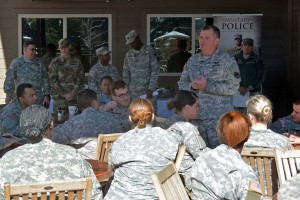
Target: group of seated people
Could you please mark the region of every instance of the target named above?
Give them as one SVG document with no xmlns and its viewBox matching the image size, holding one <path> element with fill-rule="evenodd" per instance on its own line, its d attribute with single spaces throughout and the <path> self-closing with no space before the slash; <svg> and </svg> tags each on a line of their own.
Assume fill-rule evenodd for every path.
<svg viewBox="0 0 300 200">
<path fill-rule="evenodd" d="M 179 147 L 183 143 L 186 147 L 186 153 L 178 170 L 191 199 L 246 199 L 253 196 L 260 199 L 258 174 L 247 164 L 243 161 L 241 154 L 243 147 L 258 147 L 288 149 L 292 148 L 291 143 L 297 143 L 299 139 L 296 132 L 281 134 L 276 133 L 268 128 L 272 120 L 272 106 L 270 100 L 262 95 L 251 96 L 247 102 L 247 114 L 245 115 L 238 111 L 231 111 L 221 116 L 217 125 L 216 130 L 221 145 L 213 149 L 208 148 L 201 136 L 201 127 L 196 127 L 192 123 L 199 109 L 198 98 L 195 93 L 188 91 L 180 91 L 169 103 L 169 108 L 175 108 L 175 113 L 161 127 L 155 126 L 155 110 L 150 100 L 138 98 L 131 101 L 129 89 L 123 81 L 113 81 L 106 77 L 101 80 L 102 95 L 90 89 L 84 89 L 79 92 L 77 98 L 77 105 L 81 113 L 68 120 L 63 124 L 53 126 L 51 122 L 53 118 L 47 109 L 35 104 L 36 96 L 34 89 L 30 84 L 21 84 L 17 89 L 18 98 L 0 111 L 2 132 L 19 133 L 15 135 L 26 139 L 27 143 L 4 154 L 0 161 L 0 199 L 3 199 L 3 182 L 20 183 L 42 182 L 53 180 L 65 180 L 91 176 L 93 180 L 93 186 L 92 199 L 105 199 L 109 200 L 130 199 L 158 199 L 151 177 L 152 173 L 159 171 L 171 161 L 174 161 Z M 94 159 L 95 155 L 98 133 L 119 133 L 123 133 L 113 144 L 109 153 L 109 164 L 114 168 L 114 174 L 107 187 L 105 197 L 90 165 L 84 160 L 90 158 Z M 291 118 L 296 120 L 300 103 L 295 102 Z M 15 116 L 4 115 L 10 106 L 18 111 Z M 8 127 L 2 128 L 5 119 L 12 125 L 18 125 L 13 130 Z M 106 86 L 111 84 L 110 95 Z M 273 126 L 279 128 L 276 121 Z M 99 98 L 103 103 L 99 104 Z"/>
</svg>

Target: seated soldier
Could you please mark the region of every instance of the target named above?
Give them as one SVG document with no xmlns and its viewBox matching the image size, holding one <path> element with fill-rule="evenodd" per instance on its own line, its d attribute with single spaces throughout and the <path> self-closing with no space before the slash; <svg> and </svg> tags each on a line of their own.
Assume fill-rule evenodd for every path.
<svg viewBox="0 0 300 200">
<path fill-rule="evenodd" d="M 4 199 L 3 194 L 3 188 L 4 182 L 18 183 L 22 184 L 29 183 L 35 183 L 49 181 L 66 180 L 84 178 L 90 176 L 92 177 L 92 200 L 99 200 L 103 199 L 101 187 L 95 176 L 93 171 L 89 164 L 83 159 L 76 149 L 65 145 L 56 144 L 48 139 L 51 132 L 51 115 L 46 108 L 38 105 L 32 105 L 22 111 L 20 118 L 20 125 L 21 133 L 26 137 L 28 144 L 21 146 L 6 153 L 0 160 L 0 199 Z"/>
<path fill-rule="evenodd" d="M 288 136 L 288 135 L 292 134 L 295 135 L 300 136 L 300 98 L 293 103 L 293 111 L 291 114 L 291 115 L 281 118 L 271 124 L 270 127 L 271 130 L 277 133 L 283 134 Z"/>
<path fill-rule="evenodd" d="M 119 119 L 115 118 L 113 114 L 109 112 L 98 112 L 99 104 L 97 97 L 97 93 L 90 89 L 83 89 L 78 93 L 77 100 L 78 107 L 83 112 L 73 117 L 64 123 L 65 124 L 58 125 L 54 128 L 52 137 L 52 141 L 57 143 L 70 145 L 77 149 L 84 156 L 82 157 L 93 159 L 95 158 L 95 151 L 97 143 L 97 138 L 99 133 L 112 133 L 125 132 L 119 124 Z"/>
<path fill-rule="evenodd" d="M 25 84 L 20 84 L 17 88 L 17 99 L 15 99 L 10 103 L 3 108 L 0 112 L 0 132 L 3 133 L 10 133 L 15 136 L 18 137 L 22 137 L 21 133 L 20 135 L 20 130 L 19 121 L 22 110 L 33 104 L 35 104 L 37 99 L 36 92 L 32 85 L 31 84 L 23 83 Z"/>
</svg>

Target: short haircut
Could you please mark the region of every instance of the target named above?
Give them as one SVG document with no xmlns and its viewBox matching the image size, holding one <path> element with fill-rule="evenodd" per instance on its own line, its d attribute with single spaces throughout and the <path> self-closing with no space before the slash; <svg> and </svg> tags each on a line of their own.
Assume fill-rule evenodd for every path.
<svg viewBox="0 0 300 200">
<path fill-rule="evenodd" d="M 248 114 L 252 114 L 255 117 L 256 121 L 265 124 L 269 124 L 272 120 L 272 104 L 270 100 L 268 98 L 263 95 L 256 95 L 249 98 L 246 103 L 247 108 L 247 112 Z"/>
<path fill-rule="evenodd" d="M 177 110 L 175 111 L 182 111 L 183 107 L 187 105 L 192 105 L 197 101 L 198 97 L 196 94 L 190 91 L 184 90 L 179 90 L 174 99 L 169 100 L 167 106 L 169 110 L 170 110 L 174 108 Z"/>
<path fill-rule="evenodd" d="M 92 106 L 93 99 L 94 100 L 98 101 L 97 100 L 97 94 L 94 90 L 88 89 L 84 89 L 80 91 L 79 90 L 77 97 L 77 103 L 78 107 L 81 111 L 87 108 Z"/>
<path fill-rule="evenodd" d="M 300 105 L 300 99 L 297 99 L 296 102 L 295 100 L 293 104 L 298 105 Z"/>
<path fill-rule="evenodd" d="M 119 80 L 117 81 L 113 81 L 111 85 L 111 92 L 114 96 L 115 94 L 115 90 L 119 89 L 123 89 L 127 87 L 127 85 L 123 80 Z"/>
<path fill-rule="evenodd" d="M 19 97 L 24 97 L 26 87 L 27 88 L 34 88 L 33 85 L 32 85 L 28 83 L 22 83 L 24 84 L 20 84 L 17 88 L 17 97 L 19 100 Z"/>
<path fill-rule="evenodd" d="M 201 31 L 206 30 L 212 30 L 214 34 L 217 38 L 220 38 L 220 32 L 219 28 L 213 25 L 205 25 L 202 29 L 201 27 Z"/>
<path fill-rule="evenodd" d="M 32 40 L 25 40 L 23 44 L 23 48 L 26 48 L 30 45 L 36 45 L 36 43 Z"/>
<path fill-rule="evenodd" d="M 238 148 L 242 148 L 244 144 L 248 139 L 250 134 L 250 123 L 248 118 L 241 113 L 237 111 L 230 111 L 232 112 L 225 113 L 220 119 L 217 125 L 216 131 L 221 144 L 225 144 L 230 147 L 235 149 Z"/>
<path fill-rule="evenodd" d="M 153 119 L 154 109 L 152 104 L 148 99 L 144 99 L 138 98 L 134 100 L 133 100 L 129 107 L 129 114 L 131 118 L 132 123 L 138 127 L 139 128 L 144 128 L 146 125 L 147 124 L 151 123 Z"/>
<path fill-rule="evenodd" d="M 99 83 L 102 84 L 103 80 L 111 80 L 109 81 L 113 82 L 113 80 L 111 76 L 104 76 L 101 78 Z"/>
</svg>

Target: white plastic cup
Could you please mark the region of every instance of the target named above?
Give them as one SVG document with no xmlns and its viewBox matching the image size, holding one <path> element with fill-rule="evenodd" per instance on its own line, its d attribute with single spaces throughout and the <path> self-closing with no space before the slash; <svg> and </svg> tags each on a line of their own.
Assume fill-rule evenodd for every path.
<svg viewBox="0 0 300 200">
<path fill-rule="evenodd" d="M 78 110 L 76 106 L 68 106 L 69 118 L 72 118 L 75 114 L 77 111 Z"/>
</svg>

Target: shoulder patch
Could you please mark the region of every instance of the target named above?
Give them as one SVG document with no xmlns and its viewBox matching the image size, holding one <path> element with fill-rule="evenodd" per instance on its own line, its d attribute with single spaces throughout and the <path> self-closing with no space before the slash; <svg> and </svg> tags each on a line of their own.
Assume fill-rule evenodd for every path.
<svg viewBox="0 0 300 200">
<path fill-rule="evenodd" d="M 238 72 L 234 72 L 234 77 L 236 78 L 240 78 L 240 73 Z"/>
</svg>

